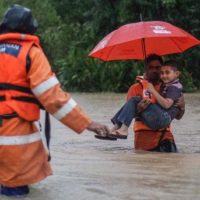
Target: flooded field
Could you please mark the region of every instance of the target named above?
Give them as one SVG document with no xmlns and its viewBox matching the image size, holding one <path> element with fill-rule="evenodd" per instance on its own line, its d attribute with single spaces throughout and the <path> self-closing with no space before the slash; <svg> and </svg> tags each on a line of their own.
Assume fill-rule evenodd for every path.
<svg viewBox="0 0 200 200">
<path fill-rule="evenodd" d="M 180 153 L 176 154 L 152 153 L 142 151 L 138 152 L 134 150 L 132 130 L 130 128 L 128 140 L 106 141 L 98 140 L 94 138 L 93 133 L 86 131 L 81 135 L 78 135 L 58 122 L 52 119 L 52 139 L 51 143 L 52 165 L 55 174 L 40 183 L 31 186 L 31 192 L 29 196 L 22 199 L 27 200 L 161 200 L 200 200 L 200 101 L 200 93 L 197 94 L 185 94 L 186 108 L 186 113 L 181 121 L 174 120 L 172 128 L 178 148 Z M 99 122 L 106 124 L 111 127 L 111 124 L 109 120 L 125 100 L 125 94 L 115 94 L 111 93 L 95 94 L 80 94 L 76 93 L 72 95 L 90 117 Z M 0 196 L 0 200 L 6 200 L 11 198 Z"/>
</svg>

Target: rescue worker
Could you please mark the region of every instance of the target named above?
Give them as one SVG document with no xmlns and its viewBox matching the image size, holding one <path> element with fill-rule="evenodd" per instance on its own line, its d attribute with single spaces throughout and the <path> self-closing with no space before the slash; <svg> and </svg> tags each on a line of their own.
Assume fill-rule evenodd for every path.
<svg viewBox="0 0 200 200">
<path fill-rule="evenodd" d="M 94 132 L 100 135 L 104 135 L 108 134 L 109 130 L 106 126 L 102 125 L 91 120 L 80 108 L 70 95 L 62 90 L 59 82 L 55 75 L 52 71 L 49 63 L 41 48 L 39 38 L 33 35 L 37 28 L 37 22 L 33 17 L 30 9 L 19 5 L 12 5 L 5 13 L 0 26 L 0 116 L 0 176 L 1 194 L 9 196 L 20 196 L 29 193 L 29 189 L 28 185 L 42 180 L 46 177 L 52 174 L 51 166 L 48 161 L 48 154 L 43 145 L 39 131 L 33 122 L 39 120 L 40 116 L 40 104 L 58 120 L 76 132 L 81 133 L 86 129 Z"/>
<path fill-rule="evenodd" d="M 133 129 L 134 131 L 134 139 L 135 149 L 164 152 L 177 152 L 177 149 L 172 132 L 171 131 L 169 127 L 165 130 L 159 130 L 155 131 L 152 130 L 147 126 L 138 118 L 137 118 L 134 123 Z M 146 60 L 147 66 L 145 72 L 145 78 L 154 85 L 155 88 L 158 92 L 160 89 L 161 82 L 160 79 L 160 68 L 163 63 L 163 61 L 161 57 L 155 54 L 151 54 Z M 134 83 L 129 89 L 127 97 L 128 100 L 133 97 L 135 96 L 139 96 L 144 98 L 145 90 L 144 85 L 143 87 L 141 83 Z M 184 112 L 184 99 L 179 99 L 179 102 L 176 103 L 176 106 L 180 108 L 180 111 L 176 117 L 176 119 L 180 119 L 183 116 Z M 141 111 L 146 108 L 149 104 L 149 102 L 144 99 L 138 104 L 139 105 L 137 109 Z"/>
</svg>

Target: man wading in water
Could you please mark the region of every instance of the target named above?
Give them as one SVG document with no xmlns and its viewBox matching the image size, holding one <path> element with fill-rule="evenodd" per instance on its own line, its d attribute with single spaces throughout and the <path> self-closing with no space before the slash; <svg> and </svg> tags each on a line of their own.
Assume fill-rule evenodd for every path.
<svg viewBox="0 0 200 200">
<path fill-rule="evenodd" d="M 173 135 L 169 127 L 165 130 L 152 130 L 141 121 L 140 118 L 137 118 L 134 123 L 133 129 L 134 131 L 134 137 L 135 149 L 163 152 L 177 152 L 177 150 Z M 147 65 L 145 71 L 145 75 L 147 80 L 154 85 L 155 89 L 159 92 L 161 83 L 160 78 L 160 68 L 163 63 L 163 61 L 161 57 L 155 54 L 151 54 L 153 55 L 148 56 L 146 60 Z M 128 100 L 133 97 L 138 96 L 142 97 L 143 95 L 143 89 L 140 83 L 135 83 L 137 84 L 134 84 L 130 87 L 128 92 L 127 99 Z M 185 108 L 184 98 L 183 100 L 182 96 L 176 104 L 177 108 L 178 106 L 180 111 L 178 114 L 175 118 L 178 119 L 182 118 Z M 142 110 L 144 108 L 149 105 L 143 100 L 138 105 L 138 110 Z"/>
</svg>

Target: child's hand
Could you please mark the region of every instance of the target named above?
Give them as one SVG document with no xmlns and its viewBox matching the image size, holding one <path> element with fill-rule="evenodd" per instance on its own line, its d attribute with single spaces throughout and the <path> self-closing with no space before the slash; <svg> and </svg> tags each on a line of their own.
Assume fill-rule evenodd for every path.
<svg viewBox="0 0 200 200">
<path fill-rule="evenodd" d="M 150 83 L 148 82 L 147 86 L 147 90 L 152 93 L 156 90 L 155 89 L 154 86 Z"/>
</svg>

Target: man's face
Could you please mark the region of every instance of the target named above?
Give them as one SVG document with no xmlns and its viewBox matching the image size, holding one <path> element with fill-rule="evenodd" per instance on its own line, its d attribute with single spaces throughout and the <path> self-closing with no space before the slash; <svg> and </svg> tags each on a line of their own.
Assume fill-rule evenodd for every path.
<svg viewBox="0 0 200 200">
<path fill-rule="evenodd" d="M 160 71 L 161 65 L 160 61 L 156 60 L 153 60 L 147 64 L 147 67 L 145 73 L 147 80 L 148 80 L 152 83 L 157 83 L 160 79 Z"/>
</svg>

